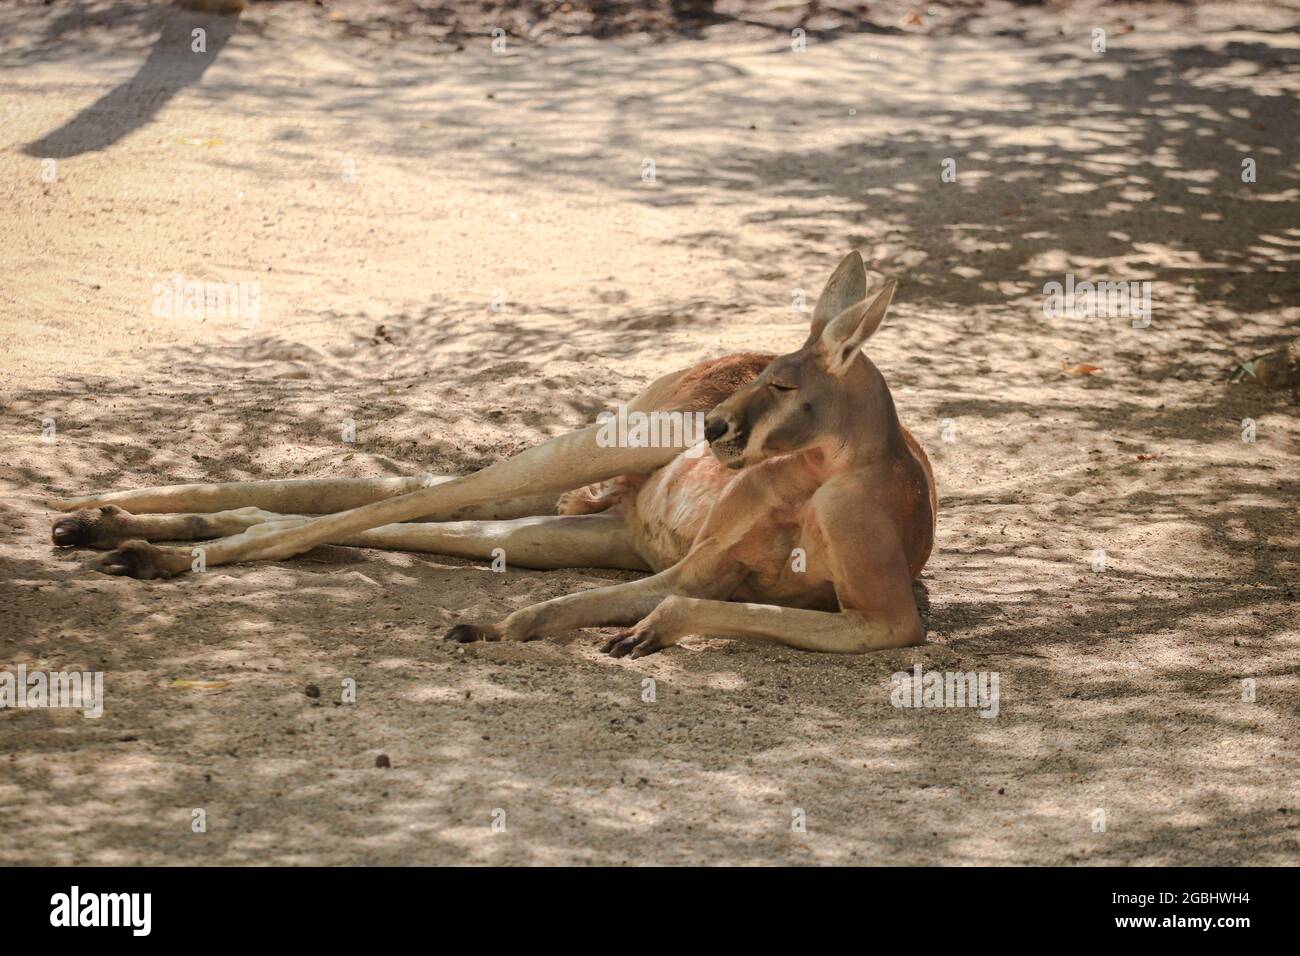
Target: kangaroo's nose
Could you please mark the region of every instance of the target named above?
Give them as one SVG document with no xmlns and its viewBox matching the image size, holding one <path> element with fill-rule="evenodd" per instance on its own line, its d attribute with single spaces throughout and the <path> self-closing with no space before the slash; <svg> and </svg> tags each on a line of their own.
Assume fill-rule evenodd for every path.
<svg viewBox="0 0 1300 956">
<path fill-rule="evenodd" d="M 729 430 L 729 423 L 721 418 L 710 421 L 706 421 L 704 435 L 706 440 L 711 444 Z"/>
</svg>

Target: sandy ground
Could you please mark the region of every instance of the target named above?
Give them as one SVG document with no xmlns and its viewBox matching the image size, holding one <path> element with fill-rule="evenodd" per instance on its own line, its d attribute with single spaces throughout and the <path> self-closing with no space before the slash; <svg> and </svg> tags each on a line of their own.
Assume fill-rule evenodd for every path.
<svg viewBox="0 0 1300 956">
<path fill-rule="evenodd" d="M 691 40 L 573 39 L 491 53 L 487 37 L 458 51 L 342 30 L 308 5 L 255 6 L 239 20 L 197 20 L 150 4 L 2 4 L 0 21 L 0 666 L 106 672 L 105 715 L 0 709 L 0 863 L 531 863 L 1286 864 L 1300 851 L 1297 582 L 1299 455 L 1294 395 L 1223 381 L 1231 363 L 1283 343 L 1297 328 L 1299 45 L 1295 8 L 1238 4 L 1059 18 L 1040 31 L 814 37 L 801 55 L 773 32 L 722 24 Z M 808 319 L 791 308 L 852 247 L 901 283 L 890 322 L 869 345 L 907 422 L 930 449 L 942 499 L 937 549 L 926 571 L 928 646 L 846 659 L 702 638 L 640 661 L 604 659 L 595 630 L 528 645 L 452 647 L 437 640 L 449 625 L 624 577 L 619 571 L 526 572 L 431 556 L 323 548 L 294 561 L 227 567 L 165 583 L 114 579 L 82 570 L 86 553 L 52 549 L 42 496 L 200 480 L 468 471 L 584 422 L 663 372 L 729 351 L 797 347 Z M 1044 318 L 1042 285 L 1073 271 L 1081 278 L 1153 280 L 1153 320 Z M 892 707 L 889 676 L 915 666 L 1000 674 L 1001 713 Z M 259 284 L 260 322 L 154 316 L 155 283 L 173 278 Z M 1112 28 L 1104 56 L 1089 47 L 1095 24 Z M 187 50 L 194 25 L 208 29 L 206 55 Z M 1257 160 L 1257 182 L 1241 182 L 1242 158 Z M 956 159 L 957 182 L 941 181 L 943 159 Z"/>
</svg>

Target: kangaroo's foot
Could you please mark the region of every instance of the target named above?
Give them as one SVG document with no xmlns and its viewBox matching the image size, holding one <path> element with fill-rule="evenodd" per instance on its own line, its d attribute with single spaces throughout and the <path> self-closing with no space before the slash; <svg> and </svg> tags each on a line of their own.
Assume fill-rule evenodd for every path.
<svg viewBox="0 0 1300 956">
<path fill-rule="evenodd" d="M 209 514 L 133 514 L 113 505 L 105 505 L 58 518 L 53 525 L 52 535 L 55 545 L 66 547 L 113 548 L 127 541 L 194 540 L 223 537 L 237 534 L 264 523 L 277 522 L 277 528 L 309 520 L 304 516 L 281 515 L 254 507 L 248 507 Z"/>
<path fill-rule="evenodd" d="M 52 526 L 52 542 L 60 547 L 79 547 L 110 548 L 139 535 L 133 534 L 130 525 L 135 516 L 116 506 L 106 505 L 102 507 L 83 510 L 58 518 Z"/>
<path fill-rule="evenodd" d="M 131 577 L 144 580 L 170 577 L 190 570 L 192 559 L 189 549 L 160 547 L 141 540 L 130 540 L 115 549 L 98 556 L 89 563 L 88 567 L 110 575 Z"/>
<path fill-rule="evenodd" d="M 459 643 L 469 643 L 482 640 L 491 641 L 501 640 L 501 634 L 499 629 L 490 625 L 456 624 L 444 635 L 443 640 Z"/>
</svg>

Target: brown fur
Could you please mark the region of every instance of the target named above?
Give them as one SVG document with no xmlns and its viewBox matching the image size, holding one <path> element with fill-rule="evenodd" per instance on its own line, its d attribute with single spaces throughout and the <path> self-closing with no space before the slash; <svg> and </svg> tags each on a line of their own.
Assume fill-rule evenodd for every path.
<svg viewBox="0 0 1300 956">
<path fill-rule="evenodd" d="M 709 411 L 744 387 L 752 383 L 777 356 L 759 353 L 739 353 L 703 362 L 681 373 L 669 400 L 670 407 L 688 411 Z"/>
</svg>

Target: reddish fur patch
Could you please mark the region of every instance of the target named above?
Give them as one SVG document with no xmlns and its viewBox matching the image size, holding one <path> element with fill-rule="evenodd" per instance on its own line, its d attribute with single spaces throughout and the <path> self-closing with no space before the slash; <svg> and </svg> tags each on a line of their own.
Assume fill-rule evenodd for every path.
<svg viewBox="0 0 1300 956">
<path fill-rule="evenodd" d="M 688 370 L 677 383 L 667 407 L 687 411 L 709 411 L 740 389 L 750 384 L 777 356 L 761 353 L 740 353 L 701 363 Z"/>
<path fill-rule="evenodd" d="M 909 430 L 900 424 L 900 430 L 908 448 L 920 463 L 925 474 L 927 482 L 934 526 L 937 531 L 938 500 L 937 495 L 937 488 L 930 462 L 922 446 Z"/>
</svg>

